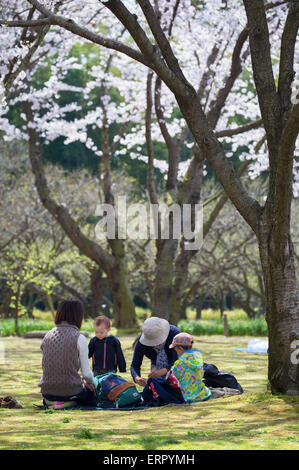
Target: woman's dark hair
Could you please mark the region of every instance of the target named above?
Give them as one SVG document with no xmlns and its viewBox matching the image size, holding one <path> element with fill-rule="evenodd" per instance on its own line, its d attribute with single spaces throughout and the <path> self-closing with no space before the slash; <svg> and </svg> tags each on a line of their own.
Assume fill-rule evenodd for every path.
<svg viewBox="0 0 299 470">
<path fill-rule="evenodd" d="M 84 313 L 83 305 L 80 300 L 76 299 L 67 299 L 60 302 L 57 309 L 55 317 L 55 323 L 56 325 L 64 321 L 68 322 L 68 323 L 76 326 L 80 329 L 83 321 Z"/>
</svg>

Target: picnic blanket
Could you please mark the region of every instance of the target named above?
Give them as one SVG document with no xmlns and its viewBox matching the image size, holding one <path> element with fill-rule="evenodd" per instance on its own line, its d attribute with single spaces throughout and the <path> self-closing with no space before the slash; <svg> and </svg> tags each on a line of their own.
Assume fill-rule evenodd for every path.
<svg viewBox="0 0 299 470">
<path fill-rule="evenodd" d="M 43 400 L 43 405 L 33 405 L 37 409 L 41 409 L 45 410 L 49 409 L 58 410 L 82 410 L 86 411 L 93 410 L 117 410 L 130 411 L 134 410 L 147 408 L 148 406 L 144 404 L 132 405 L 128 407 L 118 408 L 111 408 L 98 406 L 80 405 L 75 402 L 68 401 L 70 402 L 53 401 Z"/>
<path fill-rule="evenodd" d="M 161 377 L 156 379 L 152 378 L 148 379 L 147 383 L 142 393 L 139 393 L 134 383 L 128 382 L 123 378 L 114 373 L 107 373 L 95 377 L 94 382 L 97 398 L 97 406 L 90 406 L 74 401 L 50 401 L 43 398 L 43 405 L 35 408 L 59 410 L 69 410 L 73 409 L 90 410 L 110 410 L 129 411 L 173 405 L 188 405 L 194 402 L 187 403 L 184 398 L 178 381 L 172 373 L 166 377 Z M 204 375 L 206 384 L 211 390 L 212 394 L 212 398 L 219 398 L 243 393 L 243 389 L 232 374 L 224 371 L 219 371 L 217 367 L 211 364 L 204 364 Z"/>
</svg>

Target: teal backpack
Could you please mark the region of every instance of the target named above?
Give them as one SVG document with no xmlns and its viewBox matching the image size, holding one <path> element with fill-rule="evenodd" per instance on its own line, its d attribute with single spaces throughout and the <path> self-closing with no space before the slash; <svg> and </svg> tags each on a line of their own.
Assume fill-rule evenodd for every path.
<svg viewBox="0 0 299 470">
<path fill-rule="evenodd" d="M 143 404 L 143 400 L 134 383 L 131 383 L 114 373 L 109 372 L 95 377 L 94 378 L 94 385 L 96 390 L 98 401 L 98 407 L 105 408 L 128 408 Z"/>
</svg>

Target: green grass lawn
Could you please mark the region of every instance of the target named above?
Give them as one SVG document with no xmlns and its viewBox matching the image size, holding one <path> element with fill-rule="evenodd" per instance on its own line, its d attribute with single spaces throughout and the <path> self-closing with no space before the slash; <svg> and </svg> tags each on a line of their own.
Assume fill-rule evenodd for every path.
<svg viewBox="0 0 299 470">
<path fill-rule="evenodd" d="M 38 410 L 34 408 L 33 404 L 41 404 L 41 396 L 37 385 L 41 375 L 41 361 L 40 340 L 11 337 L 0 338 L 5 350 L 5 363 L 0 365 L 0 396 L 12 395 L 22 403 L 23 409 L 0 409 L 0 449 L 20 450 L 49 449 L 61 450 L 65 449 L 130 450 L 155 450 L 246 449 L 257 450 L 298 449 L 298 421 L 299 399 L 294 397 L 272 396 L 267 392 L 267 356 L 260 354 L 247 354 L 235 351 L 233 347 L 246 347 L 249 337 L 200 336 L 196 338 L 195 346 L 201 349 L 205 362 L 216 364 L 220 370 L 227 370 L 234 374 L 245 390 L 243 395 L 219 399 L 188 406 L 169 406 L 164 408 L 133 411 L 56 411 Z M 134 336 L 119 335 L 128 364 L 128 372 L 121 375 L 130 380 L 129 370 Z M 145 362 L 144 373 L 149 372 L 149 362 Z"/>
</svg>

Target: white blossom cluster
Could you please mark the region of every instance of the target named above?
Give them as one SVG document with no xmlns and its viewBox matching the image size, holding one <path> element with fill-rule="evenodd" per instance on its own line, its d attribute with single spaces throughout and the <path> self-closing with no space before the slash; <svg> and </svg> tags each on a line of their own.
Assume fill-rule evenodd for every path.
<svg viewBox="0 0 299 470">
<path fill-rule="evenodd" d="M 132 158 L 148 162 L 145 146 L 146 81 L 147 68 L 125 55 L 103 47 L 98 47 L 95 64 L 88 69 L 88 78 L 85 88 L 68 85 L 65 80 L 68 73 L 75 69 L 85 70 L 85 65 L 90 59 L 87 52 L 79 58 L 70 55 L 72 48 L 77 44 L 83 45 L 89 42 L 58 26 L 51 27 L 42 43 L 30 59 L 31 68 L 19 71 L 11 87 L 9 103 L 6 102 L 3 81 L 7 75 L 17 71 L 30 49 L 31 44 L 21 40 L 22 28 L 12 28 L 0 25 L 0 128 L 5 134 L 6 139 L 27 139 L 26 124 L 19 130 L 7 118 L 7 105 L 14 105 L 23 100 L 30 100 L 35 117 L 32 124 L 48 142 L 62 136 L 66 145 L 79 140 L 98 157 L 102 157 L 102 150 L 92 138 L 89 131 L 117 125 L 130 124 L 115 153 L 119 158 L 129 153 Z M 242 1 L 226 2 L 219 0 L 200 2 L 198 7 L 192 0 L 181 0 L 174 19 L 175 0 L 159 0 L 157 4 L 161 15 L 161 25 L 188 81 L 197 89 L 205 81 L 201 96 L 203 110 L 208 113 L 230 74 L 234 46 L 239 35 L 246 25 L 246 16 Z M 258 102 L 253 83 L 253 76 L 247 40 L 242 51 L 243 70 L 227 99 L 216 126 L 216 131 L 231 129 L 260 118 Z M 59 5 L 59 15 L 71 19 L 79 25 L 102 36 L 115 39 L 137 50 L 130 36 L 102 2 L 95 0 L 69 0 Z M 256 145 L 264 135 L 263 128 L 258 128 L 223 140 L 231 145 L 228 157 L 242 147 L 241 160 L 252 159 L 249 172 L 253 179 L 268 168 L 268 151 L 265 143 L 256 152 Z M 270 33 L 274 78 L 278 78 L 280 43 L 287 7 L 283 5 L 267 12 Z M 166 124 L 170 136 L 178 138 L 186 125 L 184 119 L 179 117 L 178 106 L 173 95 L 166 86 L 162 84 L 161 102 L 164 118 L 162 124 Z M 19 0 L 0 3 L 0 18 L 26 20 L 30 7 L 29 3 Z M 138 21 L 153 42 L 153 37 L 136 0 L 128 0 L 123 3 L 133 13 L 137 15 Z M 42 86 L 34 88 L 31 79 L 32 75 L 43 67 L 48 69 L 49 77 Z M 153 111 L 152 138 L 154 142 L 164 142 L 158 120 Z M 74 96 L 72 103 L 62 107 L 58 105 L 59 96 L 66 91 Z M 168 171 L 168 163 L 154 158 L 154 164 L 163 174 Z M 57 2 L 53 0 L 39 0 L 42 5 L 54 12 Z M 189 160 L 180 163 L 178 177 L 182 178 L 187 170 Z M 298 165 L 294 164 L 294 190 L 299 186 Z M 296 69 L 297 77 L 294 82 L 292 101 L 296 102 L 298 95 L 296 89 L 299 69 Z M 80 118 L 68 119 L 70 112 L 80 113 Z M 206 65 L 213 50 L 215 54 L 213 61 Z M 297 45 L 295 61 L 295 66 L 299 67 Z M 188 149 L 193 145 L 190 139 L 184 143 Z M 80 94 L 84 99 L 84 106 L 77 100 Z M 39 11 L 34 11 L 33 19 L 39 18 Z"/>
</svg>

